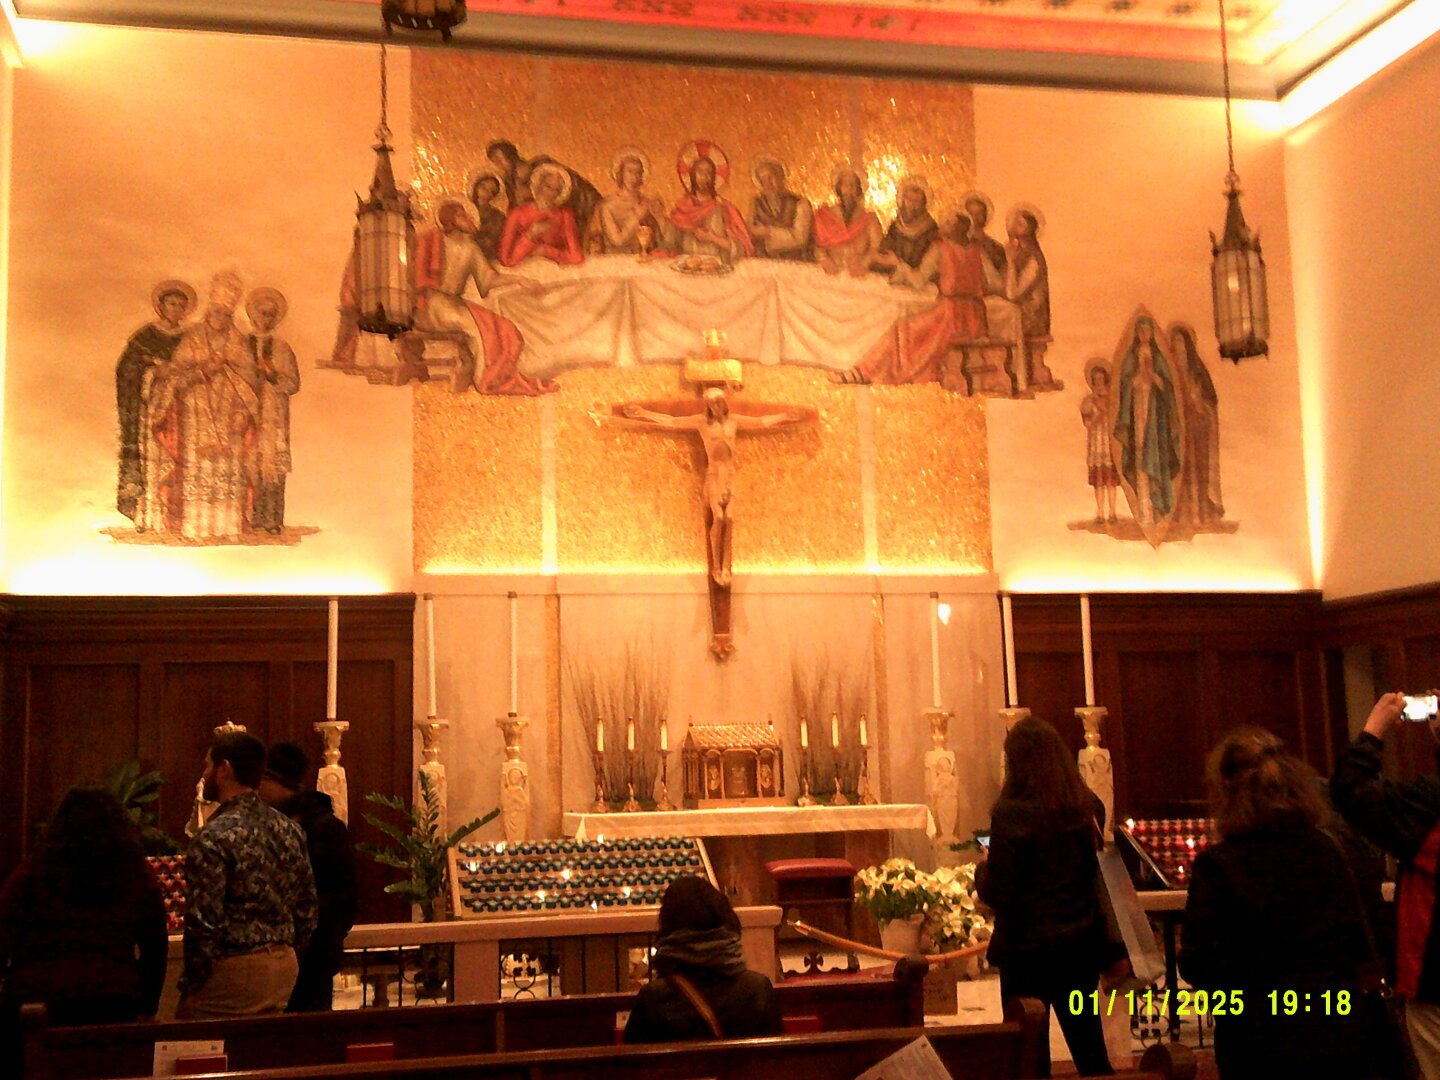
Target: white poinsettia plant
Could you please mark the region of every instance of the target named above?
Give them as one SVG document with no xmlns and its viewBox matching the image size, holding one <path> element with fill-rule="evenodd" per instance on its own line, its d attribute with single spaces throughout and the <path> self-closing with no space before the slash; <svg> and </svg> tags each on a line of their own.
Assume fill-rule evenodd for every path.
<svg viewBox="0 0 1440 1080">
<path fill-rule="evenodd" d="M 942 866 L 932 873 L 920 870 L 909 859 L 893 858 L 877 866 L 863 869 L 856 876 L 855 899 L 870 911 L 882 928 L 893 920 L 923 916 L 922 933 L 932 951 L 945 952 L 979 944 L 990 938 L 991 924 L 979 910 L 976 897 L 974 865 Z"/>
</svg>

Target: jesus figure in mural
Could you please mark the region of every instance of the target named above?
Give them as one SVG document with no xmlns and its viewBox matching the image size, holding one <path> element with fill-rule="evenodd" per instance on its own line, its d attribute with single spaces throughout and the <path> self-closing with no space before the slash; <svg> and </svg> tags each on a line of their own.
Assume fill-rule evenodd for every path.
<svg viewBox="0 0 1440 1080">
<path fill-rule="evenodd" d="M 803 408 L 790 408 L 775 412 L 753 415 L 732 412 L 723 389 L 712 388 L 705 391 L 702 412 L 679 414 L 655 411 L 634 403 L 621 406 L 621 414 L 626 418 L 669 430 L 697 432 L 707 456 L 702 496 L 706 504 L 710 574 L 716 585 L 727 588 L 731 581 L 731 546 L 733 482 L 736 470 L 735 451 L 738 433 L 742 431 L 772 431 L 800 425 L 810 420 L 814 413 Z"/>
</svg>

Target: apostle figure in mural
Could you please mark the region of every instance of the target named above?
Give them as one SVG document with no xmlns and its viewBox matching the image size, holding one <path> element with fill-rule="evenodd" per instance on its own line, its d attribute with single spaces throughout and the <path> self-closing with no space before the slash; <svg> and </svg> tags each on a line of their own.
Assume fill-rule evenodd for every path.
<svg viewBox="0 0 1440 1080">
<path fill-rule="evenodd" d="M 1114 440 L 1113 457 L 1140 528 L 1148 535 L 1162 535 L 1176 506 L 1176 489 L 1180 474 L 1184 433 L 1176 383 L 1172 370 L 1157 341 L 1155 323 L 1147 314 L 1135 320 L 1132 340 L 1120 364 L 1115 420 L 1112 432 Z"/>
<path fill-rule="evenodd" d="M 686 193 L 676 204 L 670 215 L 671 222 L 678 231 L 681 250 L 688 254 L 709 255 L 730 263 L 740 258 L 754 255 L 755 248 L 742 214 L 737 207 L 718 193 L 729 176 L 728 158 L 720 148 L 704 140 L 696 140 L 683 147 L 677 162 L 677 170 Z"/>
<path fill-rule="evenodd" d="M 508 213 L 500 245 L 500 263 L 511 268 L 532 257 L 544 258 L 561 265 L 575 265 L 584 261 L 575 214 L 565 204 L 570 193 L 571 177 L 565 169 L 555 164 L 541 164 L 530 172 L 531 201 L 512 208 Z"/>
<path fill-rule="evenodd" d="M 807 200 L 786 188 L 786 167 L 777 159 L 762 155 L 753 161 L 751 171 L 752 180 L 760 193 L 752 202 L 749 223 L 757 257 L 795 261 L 811 261 L 813 209 Z"/>
<path fill-rule="evenodd" d="M 117 364 L 116 387 L 120 445 L 116 506 L 121 514 L 139 523 L 139 513 L 145 480 L 142 452 L 143 431 L 145 424 L 143 393 L 154 367 L 170 362 L 184 332 L 183 321 L 196 305 L 196 294 L 190 284 L 172 279 L 158 283 L 151 292 L 152 307 L 158 317 L 131 335 Z"/>
<path fill-rule="evenodd" d="M 836 202 L 815 211 L 813 222 L 816 258 L 827 274 L 835 275 L 843 272 L 859 278 L 869 272 L 870 266 L 877 256 L 883 233 L 879 218 L 864 205 L 864 184 L 861 175 L 854 169 L 843 167 L 835 172 L 832 185 L 836 196 Z"/>
<path fill-rule="evenodd" d="M 990 295 L 1004 295 L 1007 258 L 1005 246 L 988 234 L 987 227 L 993 215 L 993 203 L 987 195 L 977 190 L 973 190 L 964 194 L 961 201 L 964 212 L 971 220 L 971 238 L 981 249 L 986 277 L 986 292 Z"/>
<path fill-rule="evenodd" d="M 259 400 L 257 462 L 257 472 L 250 526 L 280 536 L 284 527 L 286 479 L 292 468 L 290 433 L 290 398 L 300 390 L 299 370 L 295 355 L 289 344 L 274 333 L 289 309 L 284 295 L 274 288 L 262 287 L 252 291 L 246 302 L 246 311 L 252 330 L 246 339 L 258 377 Z"/>
<path fill-rule="evenodd" d="M 711 576 L 717 585 L 728 587 L 731 581 L 731 535 L 733 527 L 733 485 L 736 468 L 735 456 L 737 437 L 741 431 L 774 430 L 807 422 L 812 415 L 804 409 L 788 409 L 768 414 L 754 415 L 733 413 L 723 390 L 714 386 L 704 392 L 704 412 L 679 415 L 654 411 L 639 404 L 625 404 L 620 415 L 670 430 L 695 431 L 699 436 L 705 453 L 706 463 L 702 492 L 707 514 L 707 541 Z"/>
<path fill-rule="evenodd" d="M 492 173 L 485 172 L 476 176 L 469 186 L 470 199 L 477 213 L 476 227 L 474 235 L 477 244 L 488 259 L 493 262 L 498 261 L 500 244 L 506 220 L 505 213 L 492 205 L 503 189 L 499 178 Z"/>
<path fill-rule="evenodd" d="M 644 255 L 656 250 L 672 250 L 674 246 L 673 229 L 667 216 L 663 199 L 645 194 L 644 187 L 650 173 L 649 157 L 634 147 L 625 147 L 616 153 L 610 172 L 618 190 L 603 200 L 591 227 L 600 253 Z"/>
<path fill-rule="evenodd" d="M 1185 423 L 1185 445 L 1177 516 L 1183 521 L 1198 526 L 1213 525 L 1224 518 L 1220 473 L 1218 396 L 1211 376 L 1199 355 L 1194 329 L 1184 324 L 1174 324 L 1168 332 L 1172 359 L 1181 376 L 1182 398 Z"/>
<path fill-rule="evenodd" d="M 1051 335 L 1050 291 L 1047 264 L 1039 243 L 1041 227 L 1039 212 L 1031 206 L 1018 206 L 1009 213 L 1007 225 L 1008 242 L 1005 272 L 1005 296 L 1019 307 L 1022 333 L 1028 345 L 1028 370 L 1025 381 L 1031 390 L 1059 389 L 1044 360 L 1045 346 Z"/>
<path fill-rule="evenodd" d="M 939 242 L 929 248 L 919 268 L 912 272 L 902 264 L 896 271 L 897 279 L 918 288 L 934 280 L 938 286 L 938 300 L 930 309 L 899 319 L 853 369 L 838 374 L 837 381 L 853 383 L 903 384 L 939 381 L 941 362 L 956 345 L 988 336 L 982 248 L 971 239 L 971 221 L 965 214 L 956 214 Z"/>
<path fill-rule="evenodd" d="M 918 268 L 932 245 L 939 239 L 939 227 L 929 210 L 931 195 L 929 185 L 922 177 L 910 176 L 903 178 L 898 186 L 899 203 L 897 216 L 883 237 L 874 266 L 881 270 L 894 271 L 903 266 L 913 270 Z"/>
<path fill-rule="evenodd" d="M 1106 361 L 1098 359 L 1088 363 L 1085 370 L 1088 393 L 1082 401 L 1080 409 L 1086 432 L 1086 462 L 1088 481 L 1094 492 L 1096 513 L 1094 521 L 1096 525 L 1116 523 L 1116 492 L 1120 482 L 1118 471 L 1113 461 L 1110 444 L 1112 427 L 1113 401 L 1110 391 L 1110 368 Z"/>
<path fill-rule="evenodd" d="M 482 394 L 532 396 L 557 390 L 559 386 L 548 380 L 527 377 L 517 369 L 524 342 L 515 323 L 463 297 L 471 284 L 482 299 L 498 287 L 532 285 L 527 278 L 498 272 L 474 240 L 475 224 L 470 211 L 459 198 L 444 200 L 437 213 L 438 228 L 424 233 L 416 241 L 414 274 L 417 291 L 415 321 L 417 331 L 460 332 L 467 341 L 475 367 L 473 386 Z"/>
<path fill-rule="evenodd" d="M 188 541 L 235 540 L 247 530 L 255 492 L 253 482 L 258 470 L 257 439 L 260 414 L 259 375 L 254 356 L 233 319 L 244 286 L 236 275 L 222 272 L 213 279 L 203 321 L 185 331 L 169 363 L 151 368 L 146 389 L 145 487 L 138 529 L 175 534 Z"/>
<path fill-rule="evenodd" d="M 587 179 L 574 170 L 562 165 L 549 156 L 541 155 L 527 160 L 521 157 L 514 143 L 506 140 L 495 140 L 487 146 L 486 155 L 502 184 L 507 197 L 507 212 L 533 199 L 532 173 L 540 165 L 555 164 L 564 170 L 569 180 L 563 202 L 572 211 L 580 235 L 585 235 L 600 201 L 600 193 Z"/>
</svg>

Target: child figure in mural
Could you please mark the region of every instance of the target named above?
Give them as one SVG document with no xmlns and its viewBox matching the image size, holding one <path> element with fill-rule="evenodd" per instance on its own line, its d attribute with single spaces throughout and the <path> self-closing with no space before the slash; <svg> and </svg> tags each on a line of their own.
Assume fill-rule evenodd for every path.
<svg viewBox="0 0 1440 1080">
<path fill-rule="evenodd" d="M 116 367 L 116 386 L 120 441 L 116 507 L 122 515 L 138 522 L 145 478 L 142 451 L 144 420 L 144 389 L 153 367 L 170 362 L 184 332 L 183 320 L 196 306 L 196 292 L 187 282 L 171 279 L 158 283 L 152 291 L 151 300 L 158 319 L 147 324 L 130 337 Z"/>
<path fill-rule="evenodd" d="M 286 478 L 292 467 L 290 436 L 290 399 L 300 388 L 299 369 L 293 349 L 274 332 L 287 313 L 288 305 L 284 295 L 274 288 L 262 287 L 252 291 L 246 301 L 246 311 L 253 331 L 245 338 L 257 371 L 259 394 L 257 472 L 250 525 L 278 536 L 283 531 Z"/>
<path fill-rule="evenodd" d="M 1086 431 L 1086 462 L 1089 484 L 1094 490 L 1096 513 L 1095 524 L 1116 523 L 1116 493 L 1120 480 L 1112 458 L 1110 443 L 1113 404 L 1110 392 L 1110 370 L 1105 361 L 1096 359 L 1086 366 L 1086 381 L 1090 391 L 1081 402 L 1080 410 Z"/>
</svg>

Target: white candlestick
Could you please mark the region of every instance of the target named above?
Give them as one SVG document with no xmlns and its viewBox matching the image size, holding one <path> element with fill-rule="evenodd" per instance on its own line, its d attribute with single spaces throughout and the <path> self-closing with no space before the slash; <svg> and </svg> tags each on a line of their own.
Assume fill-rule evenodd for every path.
<svg viewBox="0 0 1440 1080">
<path fill-rule="evenodd" d="M 518 597 L 516 592 L 512 591 L 508 593 L 510 621 L 510 671 L 509 694 L 509 712 L 511 716 L 518 715 Z"/>
<path fill-rule="evenodd" d="M 859 736 L 860 746 L 864 748 L 868 747 L 868 743 L 866 717 L 862 714 L 859 721 Z"/>
<path fill-rule="evenodd" d="M 1082 638 L 1086 707 L 1095 706 L 1094 670 L 1090 601 L 1087 594 L 1080 597 L 1081 609 Z"/>
<path fill-rule="evenodd" d="M 603 718 L 597 719 L 596 748 L 597 753 L 604 753 L 605 748 L 604 727 L 604 723 Z"/>
<path fill-rule="evenodd" d="M 634 751 L 635 747 L 635 722 L 633 718 L 627 719 L 627 750 Z"/>
<path fill-rule="evenodd" d="M 840 745 L 840 733 L 838 715 L 832 712 L 832 746 L 838 748 Z"/>
<path fill-rule="evenodd" d="M 433 594 L 425 594 L 424 599 L 425 604 L 427 668 L 428 718 L 433 719 L 437 716 L 436 668 Z"/>
<path fill-rule="evenodd" d="M 1007 593 L 1002 598 L 1002 618 L 1006 674 L 1006 695 L 1007 707 L 1015 707 L 1018 703 L 1017 678 L 1016 674 L 1012 600 Z"/>
<path fill-rule="evenodd" d="M 668 751 L 668 719 L 663 719 L 660 728 L 660 740 L 659 747 L 661 751 Z"/>
<path fill-rule="evenodd" d="M 808 726 L 806 720 L 802 716 L 800 724 L 800 743 L 802 749 L 808 749 L 809 742 L 808 737 Z"/>
<path fill-rule="evenodd" d="M 337 716 L 338 666 L 338 598 L 332 597 L 328 603 L 327 668 L 327 720 L 335 720 Z"/>
<path fill-rule="evenodd" d="M 939 630 L 939 593 L 931 592 L 931 656 L 932 678 L 932 706 L 938 710 L 941 706 Z"/>
</svg>

